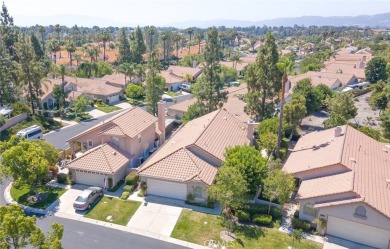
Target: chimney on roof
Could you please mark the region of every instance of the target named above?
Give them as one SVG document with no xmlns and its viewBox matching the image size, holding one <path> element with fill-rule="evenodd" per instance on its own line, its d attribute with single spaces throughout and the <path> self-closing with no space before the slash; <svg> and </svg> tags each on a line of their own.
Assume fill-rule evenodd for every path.
<svg viewBox="0 0 390 249">
<path fill-rule="evenodd" d="M 162 101 L 161 100 L 158 104 L 158 128 L 161 132 L 160 139 L 160 144 L 162 145 L 165 141 L 165 103 Z"/>
<path fill-rule="evenodd" d="M 366 61 L 366 56 L 365 54 L 362 58 L 363 61 Z"/>
<path fill-rule="evenodd" d="M 334 130 L 334 136 L 337 137 L 341 136 L 342 131 L 342 127 L 341 126 L 337 126 Z"/>
<path fill-rule="evenodd" d="M 247 122 L 247 138 L 249 139 L 250 143 L 250 145 L 253 145 L 254 139 L 254 135 L 255 127 L 257 123 L 251 120 Z"/>
</svg>

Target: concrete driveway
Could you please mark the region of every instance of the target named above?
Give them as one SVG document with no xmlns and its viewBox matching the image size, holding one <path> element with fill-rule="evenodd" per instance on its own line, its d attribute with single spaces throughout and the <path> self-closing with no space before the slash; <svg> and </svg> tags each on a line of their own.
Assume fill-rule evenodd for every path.
<svg viewBox="0 0 390 249">
<path fill-rule="evenodd" d="M 64 214 L 78 216 L 78 217 L 82 217 L 88 211 L 76 211 L 73 207 L 73 203 L 77 197 L 77 196 L 81 194 L 83 190 L 81 189 L 73 189 L 73 188 L 68 190 L 59 198 L 59 202 L 58 204 L 53 211 L 55 216 L 60 216 Z"/>
<path fill-rule="evenodd" d="M 375 248 L 360 244 L 350 241 L 346 240 L 336 237 L 328 235 L 327 236 L 327 240 L 324 244 L 324 245 L 323 249 L 375 249 Z"/>
<path fill-rule="evenodd" d="M 146 232 L 153 233 L 159 235 L 170 236 L 174 228 L 183 208 L 174 206 L 172 206 L 158 203 L 144 202 L 138 209 L 127 225 L 127 227 L 141 230 Z"/>
</svg>

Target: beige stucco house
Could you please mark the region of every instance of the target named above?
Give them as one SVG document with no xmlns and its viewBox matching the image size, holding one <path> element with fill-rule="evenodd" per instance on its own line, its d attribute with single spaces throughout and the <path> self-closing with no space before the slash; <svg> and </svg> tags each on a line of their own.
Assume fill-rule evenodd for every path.
<svg viewBox="0 0 390 249">
<path fill-rule="evenodd" d="M 312 222 L 316 218 L 322 218 L 327 220 L 327 234 L 377 248 L 386 249 L 390 248 L 390 147 L 371 138 L 349 126 L 344 126 L 308 134 L 302 137 L 297 143 L 286 162 L 283 169 L 293 174 L 301 182 L 296 198 L 300 203 L 299 218 Z"/>
<path fill-rule="evenodd" d="M 226 110 L 220 109 L 189 122 L 179 130 L 155 153 L 143 164 L 139 170 L 139 175 L 142 181 L 147 183 L 147 190 L 148 194 L 162 196 L 176 199 L 185 200 L 189 192 L 194 196 L 196 201 L 202 202 L 207 199 L 207 189 L 213 182 L 218 170 L 224 160 L 224 156 L 225 148 L 231 146 L 249 144 L 253 143 L 254 123 L 244 123 Z"/>
<path fill-rule="evenodd" d="M 137 167 L 144 161 L 165 141 L 165 121 L 164 104 L 160 102 L 159 106 L 160 114 L 158 118 L 137 107 L 130 108 L 72 138 L 68 141 L 70 146 L 70 153 L 77 157 L 65 166 L 69 169 L 75 182 L 89 185 L 102 186 L 104 179 L 111 178 L 114 185 L 120 180 L 124 178 L 131 168 Z"/>
<path fill-rule="evenodd" d="M 166 85 L 166 89 L 169 91 L 176 91 L 180 90 L 180 85 L 183 83 L 187 83 L 186 78 L 185 80 L 186 75 L 190 75 L 192 77 L 191 81 L 195 81 L 201 74 L 202 73 L 202 69 L 198 67 L 193 67 L 173 66 L 169 66 L 167 70 L 160 71 L 160 75 L 165 79 Z"/>
</svg>

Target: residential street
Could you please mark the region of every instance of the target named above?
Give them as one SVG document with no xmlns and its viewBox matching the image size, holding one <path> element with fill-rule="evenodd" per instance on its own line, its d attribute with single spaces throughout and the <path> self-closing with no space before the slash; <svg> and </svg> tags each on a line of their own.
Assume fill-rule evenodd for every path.
<svg viewBox="0 0 390 249">
<path fill-rule="evenodd" d="M 177 249 L 188 248 L 147 237 L 104 227 L 83 222 L 51 216 L 47 217 L 42 219 L 37 218 L 37 225 L 45 232 L 49 231 L 51 223 L 56 222 L 64 225 L 64 233 L 62 241 L 63 248 L 103 249 L 112 248 L 150 249 L 158 248 L 163 249 Z"/>
<path fill-rule="evenodd" d="M 81 122 L 75 125 L 69 126 L 67 126 L 58 130 L 53 131 L 43 136 L 44 139 L 49 142 L 53 145 L 58 149 L 65 149 L 67 146 L 66 141 L 74 136 L 75 136 L 86 130 L 115 115 L 119 113 L 120 112 L 114 112 L 97 118 L 86 121 Z"/>
</svg>

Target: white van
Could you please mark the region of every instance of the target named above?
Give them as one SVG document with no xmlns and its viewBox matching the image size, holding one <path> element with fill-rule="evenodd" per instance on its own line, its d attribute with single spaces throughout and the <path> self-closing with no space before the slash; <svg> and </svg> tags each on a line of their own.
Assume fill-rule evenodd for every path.
<svg viewBox="0 0 390 249">
<path fill-rule="evenodd" d="M 191 89 L 191 85 L 187 83 L 182 83 L 180 86 L 180 87 L 183 91 L 190 92 L 191 92 L 190 87 Z"/>
<path fill-rule="evenodd" d="M 41 127 L 37 125 L 34 125 L 27 128 L 20 130 L 17 134 L 18 137 L 21 138 L 25 138 L 29 140 L 33 140 L 42 138 L 43 136 Z"/>
</svg>

